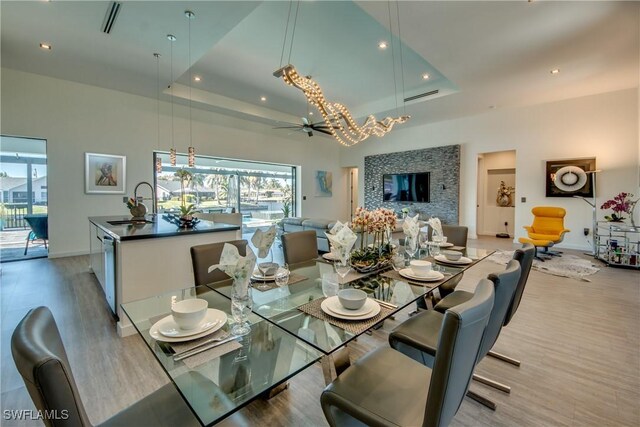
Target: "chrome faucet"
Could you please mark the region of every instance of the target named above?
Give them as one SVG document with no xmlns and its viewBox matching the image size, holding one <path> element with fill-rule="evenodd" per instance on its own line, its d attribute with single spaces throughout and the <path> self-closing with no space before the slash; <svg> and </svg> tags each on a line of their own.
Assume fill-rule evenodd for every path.
<svg viewBox="0 0 640 427">
<path fill-rule="evenodd" d="M 155 192 L 153 186 L 149 183 L 145 181 L 142 181 L 135 186 L 134 191 L 134 200 L 138 203 L 137 190 L 140 185 L 146 184 L 151 190 L 151 198 L 149 199 L 140 198 L 140 200 L 151 200 L 152 202 L 152 213 L 155 217 L 157 214 L 157 209 L 155 196 Z"/>
</svg>

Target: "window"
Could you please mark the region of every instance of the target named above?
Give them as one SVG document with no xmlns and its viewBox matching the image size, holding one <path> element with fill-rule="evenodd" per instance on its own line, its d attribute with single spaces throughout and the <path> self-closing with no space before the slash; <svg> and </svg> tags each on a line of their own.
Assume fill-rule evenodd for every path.
<svg viewBox="0 0 640 427">
<path fill-rule="evenodd" d="M 296 169 L 294 166 L 201 156 L 196 156 L 196 167 L 192 168 L 187 167 L 187 155 L 178 155 L 176 167 L 169 166 L 169 153 L 156 152 L 154 156 L 154 165 L 157 157 L 161 157 L 163 164 L 162 172 L 155 174 L 155 184 L 159 212 L 178 210 L 184 197 L 185 204 L 194 204 L 199 211 L 207 213 L 231 211 L 240 212 L 243 217 L 243 232 L 272 224 L 285 217 L 295 216 Z M 180 174 L 184 175 L 184 182 L 179 178 Z"/>
</svg>

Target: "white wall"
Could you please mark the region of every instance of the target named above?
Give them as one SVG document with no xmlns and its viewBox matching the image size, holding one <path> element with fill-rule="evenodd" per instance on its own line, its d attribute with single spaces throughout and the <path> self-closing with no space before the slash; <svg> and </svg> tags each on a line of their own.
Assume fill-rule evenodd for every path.
<svg viewBox="0 0 640 427">
<path fill-rule="evenodd" d="M 639 140 L 638 89 L 626 90 L 515 109 L 493 110 L 486 114 L 402 129 L 399 125 L 383 139 L 374 139 L 342 151 L 341 160 L 343 165 L 363 168 L 364 156 L 368 155 L 462 143 L 461 158 L 461 224 L 469 225 L 471 237 L 476 235 L 475 225 L 477 194 L 477 157 L 479 153 L 516 149 L 517 190 L 518 196 L 515 211 L 515 238 L 525 235 L 522 226 L 531 222 L 530 208 L 539 205 L 556 205 L 567 209 L 566 226 L 573 231 L 565 238 L 564 247 L 587 249 L 591 246 L 582 234 L 582 229 L 591 227 L 591 208 L 579 199 L 545 198 L 545 164 L 546 160 L 588 157 L 596 157 L 597 167 L 604 171 L 598 175 L 598 205 L 622 191 L 640 194 L 638 179 Z M 518 201 L 523 195 L 528 201 L 523 204 Z M 598 209 L 599 219 L 605 214 Z"/>
<path fill-rule="evenodd" d="M 155 100 L 115 91 L 3 68 L 1 78 L 2 134 L 43 138 L 47 140 L 48 168 L 50 257 L 89 252 L 89 237 L 87 217 L 102 215 L 127 215 L 128 211 L 122 201 L 122 195 L 88 195 L 84 193 L 84 152 L 92 152 L 125 155 L 127 159 L 127 194 L 131 195 L 136 182 L 145 180 L 151 182 L 153 177 L 152 151 L 158 149 L 167 150 L 170 146 L 171 119 L 170 104 L 161 104 L 161 146 L 157 144 L 157 113 Z M 339 168 L 339 145 L 327 138 L 309 138 L 302 133 L 299 138 L 287 138 L 283 131 L 274 130 L 270 127 L 201 110 L 193 109 L 193 143 L 198 154 L 299 165 L 302 173 L 301 194 L 307 196 L 307 201 L 301 201 L 302 216 L 348 219 L 347 190 L 348 178 L 345 169 Z M 188 109 L 175 105 L 176 148 L 183 153 L 188 145 Z M 333 198 L 315 198 L 313 178 L 317 169 L 333 171 Z"/>
</svg>

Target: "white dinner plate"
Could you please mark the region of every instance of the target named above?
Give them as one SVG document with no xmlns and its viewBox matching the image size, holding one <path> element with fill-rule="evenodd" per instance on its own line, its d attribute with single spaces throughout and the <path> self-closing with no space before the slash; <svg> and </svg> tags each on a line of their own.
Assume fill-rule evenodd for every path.
<svg viewBox="0 0 640 427">
<path fill-rule="evenodd" d="M 322 254 L 322 258 L 329 261 L 335 261 L 339 259 L 337 256 L 330 252 Z"/>
<path fill-rule="evenodd" d="M 331 299 L 337 300 L 337 296 L 333 296 L 326 299 L 321 303 L 321 308 L 325 313 L 337 318 L 345 320 L 364 320 L 369 319 L 377 315 L 380 311 L 380 305 L 376 302 L 369 298 L 367 298 L 367 302 L 365 302 L 365 306 L 363 308 L 367 306 L 367 304 L 373 304 L 373 310 L 365 314 L 357 316 L 350 315 L 348 316 L 337 313 L 328 308 L 328 304 L 332 304 Z"/>
<path fill-rule="evenodd" d="M 445 248 L 455 246 L 453 243 L 447 242 L 439 242 L 441 243 L 437 243 L 437 244 L 440 248 Z M 430 241 L 429 244 L 436 244 L 436 243 L 437 242 Z"/>
<path fill-rule="evenodd" d="M 441 254 L 434 257 L 435 260 L 442 263 L 452 265 L 466 265 L 470 264 L 474 261 L 473 260 L 464 256 L 459 259 L 455 261 L 447 259 L 444 255 Z"/>
<path fill-rule="evenodd" d="M 344 316 L 348 316 L 349 318 L 361 316 L 369 314 L 373 311 L 378 303 L 368 298 L 360 309 L 356 310 L 350 310 L 343 307 L 340 302 L 338 296 L 327 298 L 328 302 L 325 306 L 331 313 L 329 314 L 336 314 Z"/>
<path fill-rule="evenodd" d="M 217 331 L 225 325 L 227 321 L 227 315 L 220 310 L 208 308 L 203 323 L 215 323 L 214 325 L 204 330 L 200 329 L 200 332 L 184 336 L 165 336 L 160 330 L 169 330 L 171 325 L 175 325 L 172 315 L 167 316 L 157 322 L 150 328 L 149 332 L 150 336 L 156 340 L 166 342 L 181 342 L 198 339 Z"/>
<path fill-rule="evenodd" d="M 253 273 L 251 277 L 251 279 L 257 280 L 260 281 L 275 281 L 275 275 L 270 275 L 264 276 L 260 271 L 256 269 Z"/>
<path fill-rule="evenodd" d="M 444 279 L 444 274 L 437 271 L 431 270 L 428 275 L 424 276 L 416 276 L 410 268 L 405 268 L 398 271 L 399 274 L 403 277 L 416 281 L 423 281 L 427 282 L 438 281 Z"/>
</svg>

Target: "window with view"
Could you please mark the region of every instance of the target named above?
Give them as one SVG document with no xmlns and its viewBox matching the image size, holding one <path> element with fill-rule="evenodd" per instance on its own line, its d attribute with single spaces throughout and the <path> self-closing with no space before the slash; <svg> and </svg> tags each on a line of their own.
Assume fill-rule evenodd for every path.
<svg viewBox="0 0 640 427">
<path fill-rule="evenodd" d="M 198 211 L 206 213 L 227 212 L 240 212 L 243 218 L 243 232 L 273 224 L 285 217 L 295 216 L 296 170 L 294 166 L 201 156 L 196 156 L 195 167 L 189 168 L 187 155 L 177 155 L 176 166 L 170 166 L 169 153 L 157 152 L 154 155 L 154 166 L 158 156 L 162 159 L 162 172 L 155 172 L 155 185 L 159 212 L 177 211 L 183 202 L 187 205 L 193 204 Z"/>
</svg>

